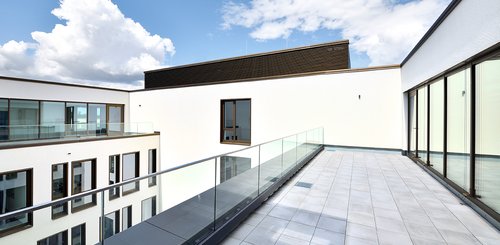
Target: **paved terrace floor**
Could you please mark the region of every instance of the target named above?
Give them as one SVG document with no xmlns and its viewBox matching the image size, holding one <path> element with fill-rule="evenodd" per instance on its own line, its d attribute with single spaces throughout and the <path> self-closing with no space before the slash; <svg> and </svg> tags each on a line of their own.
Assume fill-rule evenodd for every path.
<svg viewBox="0 0 500 245">
<path fill-rule="evenodd" d="M 409 159 L 397 153 L 381 151 L 369 151 L 337 149 L 326 149 L 259 208 L 224 241 L 224 245 L 241 244 L 263 245 L 268 244 L 403 244 L 500 244 L 500 234 L 497 230 L 438 182 Z"/>
</svg>

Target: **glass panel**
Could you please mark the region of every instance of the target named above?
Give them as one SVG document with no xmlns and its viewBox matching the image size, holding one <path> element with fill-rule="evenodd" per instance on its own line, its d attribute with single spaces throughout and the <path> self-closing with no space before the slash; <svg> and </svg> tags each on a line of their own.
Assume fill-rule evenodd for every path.
<svg viewBox="0 0 500 245">
<path fill-rule="evenodd" d="M 447 177 L 458 185 L 468 191 L 469 186 L 469 171 L 470 163 L 469 159 L 470 155 L 469 145 L 470 139 L 470 94 L 469 69 L 467 69 L 448 77 L 447 92 L 448 104 L 447 133 Z"/>
<path fill-rule="evenodd" d="M 94 174 L 95 166 L 95 160 L 87 160 L 89 161 L 75 162 L 72 163 L 72 195 L 76 194 L 91 190 L 95 188 L 95 178 Z M 89 195 L 83 197 L 72 200 L 72 209 L 82 209 L 95 204 L 95 195 Z"/>
<path fill-rule="evenodd" d="M 409 102 L 409 106 L 410 110 L 409 114 L 409 118 L 410 126 L 409 124 L 410 130 L 410 155 L 416 156 L 416 133 L 417 129 L 416 124 L 416 95 L 415 91 L 410 93 Z"/>
<path fill-rule="evenodd" d="M 294 135 L 283 139 L 283 168 L 285 172 L 289 171 L 291 168 L 295 167 L 295 166 L 297 162 L 297 135 Z"/>
<path fill-rule="evenodd" d="M 148 151 L 148 174 L 156 173 L 157 171 L 157 151 L 156 149 L 152 149 Z M 156 177 L 151 177 L 153 178 L 149 178 L 148 183 L 149 186 L 153 186 L 156 185 Z"/>
<path fill-rule="evenodd" d="M 30 206 L 28 202 L 30 193 L 28 193 L 28 190 L 31 189 L 29 182 L 31 178 L 31 171 L 27 170 L 28 171 L 23 171 L 7 173 L 0 173 L 0 214 L 4 214 L 10 212 Z M 0 220 L 0 232 L 4 231 L 11 228 L 28 224 L 29 218 L 27 214 L 21 214 L 21 215 L 4 220 Z"/>
<path fill-rule="evenodd" d="M 144 221 L 156 215 L 156 196 L 152 197 L 142 201 L 141 208 L 141 220 Z"/>
<path fill-rule="evenodd" d="M 52 200 L 56 200 L 67 196 L 67 164 L 62 164 L 52 165 Z M 52 217 L 61 216 L 67 214 L 67 203 L 62 204 L 58 205 L 52 207 Z"/>
<path fill-rule="evenodd" d="M 132 226 L 132 206 L 129 206 L 122 209 L 122 231 L 126 230 L 127 229 Z"/>
<path fill-rule="evenodd" d="M 108 115 L 109 113 L 108 120 L 108 129 L 110 134 L 116 133 L 120 133 L 124 131 L 123 126 L 123 106 L 108 105 Z"/>
<path fill-rule="evenodd" d="M 122 179 L 123 181 L 139 177 L 139 154 L 137 151 L 136 153 L 126 154 L 123 155 L 122 170 Z M 122 186 L 122 188 L 123 194 L 126 194 L 139 190 L 139 182 L 136 182 L 128 184 Z"/>
<path fill-rule="evenodd" d="M 89 111 L 88 120 L 89 126 L 89 130 L 95 131 L 95 135 L 102 135 L 106 134 L 106 105 L 104 104 L 90 104 L 88 105 Z"/>
<path fill-rule="evenodd" d="M 120 159 L 120 155 L 114 155 L 109 157 L 109 185 L 115 184 L 119 182 L 120 165 L 119 163 Z M 120 191 L 119 193 L 120 187 L 119 187 L 114 188 L 109 190 L 109 195 L 110 199 L 112 199 L 120 196 Z"/>
<path fill-rule="evenodd" d="M 216 210 L 217 226 L 221 225 L 249 204 L 251 200 L 257 197 L 258 189 L 258 165 L 259 155 L 258 146 L 235 153 L 217 158 L 217 175 L 216 179 L 217 183 L 216 200 Z"/>
<path fill-rule="evenodd" d="M 225 129 L 231 128 L 232 129 L 234 124 L 233 117 L 233 111 L 234 101 L 225 101 L 224 104 L 224 121 L 223 119 Z"/>
<path fill-rule="evenodd" d="M 444 80 L 440 80 L 430 85 L 430 128 L 429 126 L 430 134 L 430 152 L 429 154 L 430 158 L 429 160 L 432 167 L 433 168 L 442 174 L 443 174 L 443 159 L 444 129 Z"/>
<path fill-rule="evenodd" d="M 9 125 L 8 118 L 9 117 L 8 112 L 8 100 L 6 99 L 0 99 L 0 141 L 3 140 L 8 140 L 8 130 L 9 132 L 8 125 Z"/>
<path fill-rule="evenodd" d="M 260 150 L 260 193 L 264 192 L 268 188 L 281 177 L 282 172 L 283 168 L 282 163 L 282 153 L 283 141 L 280 139 L 261 145 Z"/>
<path fill-rule="evenodd" d="M 158 202 L 161 202 L 159 214 L 148 221 L 150 223 L 161 223 L 162 228 L 171 233 L 186 240 L 192 239 L 186 243 L 191 244 L 197 239 L 213 232 L 214 222 L 215 185 L 216 181 L 216 163 L 214 158 L 200 163 L 161 175 L 161 183 L 165 186 L 173 186 L 176 188 L 166 188 L 162 190 Z M 172 221 L 165 224 L 168 220 Z"/>
<path fill-rule="evenodd" d="M 303 160 L 306 156 L 307 152 L 307 146 L 306 142 L 307 136 L 306 132 L 304 132 L 297 135 L 297 161 L 299 162 Z"/>
<path fill-rule="evenodd" d="M 58 233 L 44 239 L 38 241 L 37 244 L 38 245 L 67 245 L 67 238 L 68 234 L 66 229 L 65 231 Z"/>
<path fill-rule="evenodd" d="M 476 162 L 476 188 L 477 194 L 481 196 L 480 200 L 497 212 L 500 212 L 500 192 L 499 190 L 500 182 L 500 115 L 499 111 L 500 105 L 500 59 L 498 58 L 483 62 L 476 66 Z"/>
<path fill-rule="evenodd" d="M 40 135 L 41 138 L 59 138 L 64 136 L 64 132 L 65 128 L 64 126 L 65 120 L 65 106 L 64 102 L 52 102 L 42 101 L 40 105 L 41 118 Z"/>
<path fill-rule="evenodd" d="M 17 100 L 10 100 L 10 113 L 9 117 L 10 125 L 10 139 L 13 140 L 30 139 L 34 139 L 38 138 L 39 128 L 39 101 Z"/>
<path fill-rule="evenodd" d="M 87 104 L 83 103 L 66 103 L 66 120 L 67 134 L 72 135 L 79 135 L 86 134 L 87 128 Z"/>
<path fill-rule="evenodd" d="M 85 245 L 86 243 L 86 234 L 85 229 L 86 231 L 85 224 L 86 223 L 79 225 L 72 228 L 71 231 L 71 244 L 74 245 Z"/>
<path fill-rule="evenodd" d="M 418 89 L 418 157 L 425 163 L 427 163 L 427 103 L 428 105 L 427 96 L 427 86 Z"/>
<path fill-rule="evenodd" d="M 236 133 L 236 140 L 243 141 L 250 141 L 250 112 L 251 114 L 250 100 L 237 100 L 236 103 L 236 123 L 235 127 Z"/>
</svg>

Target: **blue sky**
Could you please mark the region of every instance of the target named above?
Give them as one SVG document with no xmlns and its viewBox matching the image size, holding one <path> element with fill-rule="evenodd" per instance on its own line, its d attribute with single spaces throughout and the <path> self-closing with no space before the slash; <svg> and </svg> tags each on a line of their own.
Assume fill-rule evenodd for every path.
<svg viewBox="0 0 500 245">
<path fill-rule="evenodd" d="M 225 0 L 199 1 L 187 0 L 179 1 L 145 0 L 140 1 L 120 0 L 111 1 L 119 8 L 112 10 L 106 0 L 65 0 L 65 8 L 57 0 L 18 0 L 0 2 L 0 60 L 0 75 L 22 76 L 69 82 L 109 85 L 141 86 L 142 70 L 129 72 L 131 63 L 144 70 L 167 66 L 172 66 L 333 41 L 343 39 L 350 39 L 351 67 L 398 64 L 447 5 L 450 0 L 403 1 L 369 0 L 370 4 L 360 0 L 353 0 L 350 5 L 342 6 L 345 1 L 303 0 L 290 1 L 267 0 L 231 1 Z M 90 25 L 105 30 L 112 27 L 119 28 L 121 24 L 132 30 L 125 34 L 118 31 L 113 35 L 137 38 L 137 43 L 131 44 L 132 48 L 126 48 L 128 43 L 104 36 L 111 31 L 103 31 L 100 38 L 84 36 L 91 32 L 85 26 Z M 148 34 L 129 34 L 137 32 L 123 19 L 118 18 L 113 22 L 100 22 L 95 19 L 102 13 L 111 14 L 120 13 L 141 26 Z M 110 40 L 111 45 L 91 55 L 92 45 L 101 46 L 97 40 Z M 78 50 L 82 48 L 71 45 L 80 41 L 89 51 L 84 54 L 64 52 L 60 50 Z M 70 19 L 83 21 L 75 27 L 68 24 Z M 66 63 L 77 58 L 81 63 L 71 66 Z M 56 24 L 66 27 L 57 32 L 53 31 Z M 141 42 L 154 42 L 153 46 L 141 46 Z M 117 57 L 98 57 L 109 55 L 127 53 Z M 57 8 L 62 9 L 58 15 L 50 12 Z M 406 26 L 418 27 L 408 31 Z M 117 64 L 129 58 L 127 63 Z M 353 18 L 352 12 L 360 13 Z"/>
</svg>

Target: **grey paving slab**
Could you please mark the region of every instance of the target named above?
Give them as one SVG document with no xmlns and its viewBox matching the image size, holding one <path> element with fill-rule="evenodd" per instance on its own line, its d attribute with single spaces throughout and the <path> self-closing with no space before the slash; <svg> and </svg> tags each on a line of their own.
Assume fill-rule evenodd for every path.
<svg viewBox="0 0 500 245">
<path fill-rule="evenodd" d="M 267 201 L 264 207 L 250 216 L 243 224 L 257 226 L 243 239 L 241 244 L 312 244 L 459 244 L 500 244 L 500 232 L 488 223 L 468 206 L 462 204 L 460 200 L 408 158 L 396 152 L 343 149 L 339 148 L 334 151 L 326 150 L 321 153 Z M 313 184 L 308 188 L 296 186 L 298 181 Z M 239 241 L 241 231 L 236 230 L 230 237 Z"/>
</svg>

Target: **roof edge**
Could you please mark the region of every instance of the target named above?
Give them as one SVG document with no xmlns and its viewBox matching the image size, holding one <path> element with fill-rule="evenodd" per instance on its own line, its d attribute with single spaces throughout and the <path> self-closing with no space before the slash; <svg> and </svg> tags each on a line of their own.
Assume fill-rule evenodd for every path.
<svg viewBox="0 0 500 245">
<path fill-rule="evenodd" d="M 88 85 L 83 85 L 71 83 L 66 83 L 50 81 L 33 79 L 17 77 L 13 77 L 5 76 L 0 75 L 0 79 L 7 80 L 19 81 L 24 82 L 28 82 L 45 84 L 52 85 L 66 86 L 77 87 L 93 89 L 107 90 L 121 92 L 129 92 L 133 90 L 118 89 L 114 88 L 101 87 Z"/>
<path fill-rule="evenodd" d="M 256 57 L 285 53 L 313 48 L 324 47 L 324 46 L 344 44 L 349 44 L 349 40 L 345 39 L 344 40 L 340 40 L 332 42 L 323 43 L 317 44 L 286 49 L 272 51 L 266 52 L 257 53 L 246 55 L 226 58 L 207 61 L 201 62 L 182 65 L 170 67 L 161 68 L 152 70 L 144 71 L 145 74 L 148 73 L 170 70 L 181 68 L 191 67 L 196 66 L 224 62 Z"/>
<path fill-rule="evenodd" d="M 438 18 L 424 35 L 409 53 L 401 63 L 401 67 L 411 58 L 436 30 L 448 16 L 459 4 L 462 0 L 452 0 L 452 1 Z"/>
<path fill-rule="evenodd" d="M 156 90 L 180 88 L 195 87 L 211 85 L 227 84 L 231 83 L 246 82 L 260 81 L 264 80 L 279 79 L 299 77 L 319 75 L 337 74 L 348 73 L 361 72 L 372 71 L 394 69 L 398 69 L 402 67 L 398 64 L 392 65 L 377 66 L 362 68 L 358 68 L 342 69 L 334 70 L 318 71 L 302 73 L 294 74 L 280 75 L 263 77 L 259 77 L 243 79 L 232 80 L 224 81 L 210 82 L 199 84 L 180 85 L 149 88 L 128 91 L 131 92 L 139 92 Z"/>
</svg>

